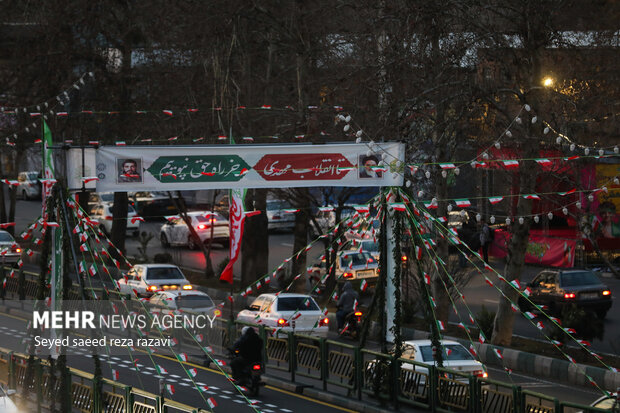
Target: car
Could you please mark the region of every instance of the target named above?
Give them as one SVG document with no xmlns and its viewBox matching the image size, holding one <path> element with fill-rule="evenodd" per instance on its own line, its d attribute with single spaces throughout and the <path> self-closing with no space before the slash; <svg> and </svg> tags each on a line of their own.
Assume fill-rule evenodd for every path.
<svg viewBox="0 0 620 413">
<path fill-rule="evenodd" d="M 0 229 L 0 264 L 4 265 L 6 264 L 15 265 L 19 260 L 21 256 L 22 250 L 20 246 L 9 232 Z"/>
<path fill-rule="evenodd" d="M 481 378 L 488 378 L 487 369 L 480 361 L 476 360 L 470 352 L 461 344 L 456 341 L 448 340 L 440 340 L 440 346 L 442 350 L 443 360 L 443 367 L 458 372 L 474 375 Z M 405 342 L 402 358 L 429 365 L 437 365 L 433 351 L 433 345 L 431 340 L 411 340 Z M 406 369 L 414 370 L 415 366 L 411 364 L 406 364 L 402 367 Z M 428 372 L 428 370 L 422 369 L 422 372 Z"/>
<path fill-rule="evenodd" d="M 612 412 L 620 412 L 620 405 L 619 392 L 614 393 L 610 393 L 610 395 L 605 395 L 599 398 L 593 402 L 590 406 L 598 409 L 605 410 Z"/>
<path fill-rule="evenodd" d="M 268 230 L 273 231 L 279 230 L 292 231 L 295 225 L 295 214 L 293 213 L 286 212 L 287 209 L 294 209 L 287 201 L 281 200 L 273 199 L 271 200 L 267 200 L 266 207 L 266 211 L 268 222 Z"/>
<path fill-rule="evenodd" d="M 42 185 L 40 181 L 41 176 L 40 172 L 36 171 L 26 171 L 24 172 L 19 172 L 17 179 L 19 185 L 17 190 L 17 194 L 20 198 L 24 200 L 33 199 L 41 199 Z"/>
<path fill-rule="evenodd" d="M 132 267 L 121 279 L 117 281 L 117 285 L 121 293 L 126 294 L 135 294 L 140 297 L 151 297 L 156 291 L 177 290 L 192 290 L 193 287 L 178 267 L 170 264 L 139 264 Z"/>
<path fill-rule="evenodd" d="M 583 269 L 572 269 L 570 270 L 545 270 L 539 273 L 527 286 L 530 292 L 529 303 L 522 295 L 519 300 L 519 307 L 525 311 L 533 308 L 531 303 L 537 306 L 546 306 L 551 314 L 561 315 L 564 308 L 572 304 L 584 309 L 594 311 L 600 319 L 604 319 L 613 302 L 612 292 L 592 271 Z"/>
<path fill-rule="evenodd" d="M 475 359 L 471 353 L 459 342 L 451 340 L 440 340 L 440 346 L 443 356 L 443 368 L 467 375 L 473 375 L 480 378 L 488 378 L 487 370 L 483 363 Z M 403 352 L 400 358 L 431 366 L 437 366 L 437 362 L 433 350 L 433 345 L 431 340 L 411 340 L 403 342 Z M 405 371 L 416 372 L 424 374 L 428 374 L 428 368 L 423 367 L 410 363 L 403 363 L 400 368 Z M 377 360 L 370 360 L 365 368 L 368 375 L 374 373 L 374 365 Z M 448 374 L 447 377 L 461 382 L 467 382 L 469 378 L 459 375 L 452 376 Z M 425 383 L 425 377 L 420 378 Z"/>
<path fill-rule="evenodd" d="M 114 193 L 112 192 L 104 192 L 100 193 L 92 192 L 89 195 L 88 204 L 91 205 L 104 203 L 108 203 L 112 204 L 114 201 Z"/>
<path fill-rule="evenodd" d="M 194 229 L 203 243 L 207 243 L 212 240 L 212 242 L 221 244 L 224 248 L 228 246 L 229 242 L 229 222 L 219 213 L 207 211 L 196 211 L 186 213 L 191 220 Z M 168 217 L 167 222 L 160 228 L 160 240 L 163 247 L 178 246 L 187 246 L 191 251 L 199 247 L 196 241 L 192 236 L 189 229 L 184 220 L 178 216 Z M 210 236 L 213 229 L 213 237 Z"/>
<path fill-rule="evenodd" d="M 149 305 L 157 309 L 163 309 L 172 311 L 179 310 L 195 313 L 214 314 L 216 307 L 209 295 L 201 291 L 193 290 L 167 290 L 155 292 L 149 300 Z"/>
<path fill-rule="evenodd" d="M 153 191 L 155 192 L 137 192 L 129 194 L 129 201 L 132 202 L 135 209 L 140 216 L 146 219 L 164 219 L 164 217 L 176 213 L 177 209 L 170 197 L 164 192 Z"/>
<path fill-rule="evenodd" d="M 329 320 L 327 316 L 319 307 L 314 298 L 308 295 L 289 293 L 279 294 L 261 294 L 245 309 L 238 313 L 237 321 L 250 324 L 263 325 L 275 330 L 276 335 L 281 331 L 315 335 L 323 337 L 327 337 Z"/>
<path fill-rule="evenodd" d="M 335 275 L 337 282 L 341 283 L 347 281 L 357 281 L 361 283 L 361 280 L 365 280 L 370 285 L 375 284 L 379 275 L 378 261 L 368 252 L 350 251 L 342 251 L 336 259 Z M 308 268 L 308 275 L 311 283 L 313 284 L 322 279 L 328 270 L 325 259 L 320 260 Z"/>
<path fill-rule="evenodd" d="M 351 246 L 357 250 L 361 250 L 363 252 L 368 252 L 375 260 L 379 261 L 380 253 L 379 244 L 377 240 L 370 238 L 363 238 L 365 239 L 353 240 Z"/>
<path fill-rule="evenodd" d="M 16 394 L 16 390 L 12 389 L 5 389 L 4 385 L 0 384 L 0 413 L 19 413 L 20 411 L 15 404 L 11 398 L 12 395 Z"/>
<path fill-rule="evenodd" d="M 90 215 L 91 219 L 96 220 L 99 224 L 99 228 L 106 234 L 110 234 L 112 230 L 113 218 L 113 205 L 108 203 L 98 203 L 100 204 L 95 204 L 90 207 Z M 140 221 L 136 219 L 137 213 L 131 205 L 128 205 L 127 221 L 126 228 L 126 233 L 135 236 L 139 235 Z"/>
</svg>

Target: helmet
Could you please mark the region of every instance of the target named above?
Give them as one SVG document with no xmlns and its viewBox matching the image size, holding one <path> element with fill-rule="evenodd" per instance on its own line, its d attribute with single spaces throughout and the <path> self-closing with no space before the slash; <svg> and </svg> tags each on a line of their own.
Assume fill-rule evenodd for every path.
<svg viewBox="0 0 620 413">
<path fill-rule="evenodd" d="M 241 334 L 244 335 L 251 329 L 253 328 L 249 326 L 244 326 L 241 331 Z"/>
</svg>

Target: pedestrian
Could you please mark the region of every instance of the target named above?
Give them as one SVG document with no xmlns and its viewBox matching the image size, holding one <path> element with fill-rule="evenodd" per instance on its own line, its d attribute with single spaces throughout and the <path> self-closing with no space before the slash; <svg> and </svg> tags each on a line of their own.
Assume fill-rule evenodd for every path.
<svg viewBox="0 0 620 413">
<path fill-rule="evenodd" d="M 489 265 L 488 255 L 488 251 L 489 245 L 492 241 L 491 230 L 486 222 L 485 218 L 481 219 L 480 243 L 482 249 L 484 262 Z"/>
</svg>

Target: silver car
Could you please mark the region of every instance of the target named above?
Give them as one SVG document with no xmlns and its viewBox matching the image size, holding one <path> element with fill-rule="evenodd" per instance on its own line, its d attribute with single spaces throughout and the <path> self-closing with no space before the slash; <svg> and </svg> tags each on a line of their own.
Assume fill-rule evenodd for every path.
<svg viewBox="0 0 620 413">
<path fill-rule="evenodd" d="M 8 264 L 13 265 L 17 263 L 20 259 L 22 250 L 15 240 L 11 234 L 4 230 L 0 230 L 0 265 Z"/>
<path fill-rule="evenodd" d="M 220 243 L 225 249 L 229 243 L 229 222 L 220 213 L 205 211 L 187 212 L 194 229 L 200 238 L 202 243 L 207 243 L 211 240 L 215 243 Z M 198 248 L 196 241 L 191 235 L 190 231 L 184 220 L 177 216 L 169 217 L 167 221 L 160 229 L 160 240 L 163 247 L 176 246 L 185 246 L 193 250 Z"/>
<path fill-rule="evenodd" d="M 19 172 L 17 180 L 19 184 L 17 191 L 18 196 L 25 200 L 32 199 L 40 199 L 41 193 L 42 185 L 40 181 L 40 173 L 36 171 L 27 171 L 23 172 Z"/>
<path fill-rule="evenodd" d="M 268 230 L 277 230 L 292 231 L 295 225 L 295 214 L 290 212 L 286 212 L 286 210 L 290 210 L 294 208 L 286 201 L 282 200 L 268 200 L 266 206 L 266 211 L 268 222 Z"/>
</svg>

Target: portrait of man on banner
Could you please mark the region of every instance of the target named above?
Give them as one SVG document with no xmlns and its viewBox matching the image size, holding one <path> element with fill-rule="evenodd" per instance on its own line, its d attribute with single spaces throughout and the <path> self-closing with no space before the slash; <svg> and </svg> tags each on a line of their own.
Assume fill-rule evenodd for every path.
<svg viewBox="0 0 620 413">
<path fill-rule="evenodd" d="M 599 238 L 620 238 L 620 217 L 616 212 L 616 206 L 613 202 L 606 200 L 598 205 L 597 214 L 593 218 L 592 227 L 596 237 Z"/>
<path fill-rule="evenodd" d="M 131 183 L 142 182 L 142 160 L 137 158 L 135 159 L 131 158 L 117 158 L 117 168 L 118 172 L 117 181 L 119 183 Z"/>
<path fill-rule="evenodd" d="M 376 169 L 379 162 L 377 156 L 373 155 L 368 156 L 364 154 L 359 156 L 358 171 L 359 175 L 358 176 L 363 179 L 368 178 L 373 178 L 378 179 L 382 178 L 382 171 Z"/>
</svg>

